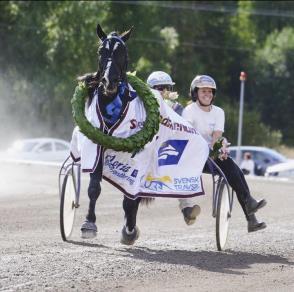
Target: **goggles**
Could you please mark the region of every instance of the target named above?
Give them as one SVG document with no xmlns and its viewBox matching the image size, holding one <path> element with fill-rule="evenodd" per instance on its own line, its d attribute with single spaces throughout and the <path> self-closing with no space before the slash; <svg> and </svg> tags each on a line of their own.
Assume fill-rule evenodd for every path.
<svg viewBox="0 0 294 292">
<path fill-rule="evenodd" d="M 159 91 L 163 91 L 165 90 L 169 91 L 173 91 L 173 86 L 171 85 L 155 85 L 153 88 Z"/>
</svg>

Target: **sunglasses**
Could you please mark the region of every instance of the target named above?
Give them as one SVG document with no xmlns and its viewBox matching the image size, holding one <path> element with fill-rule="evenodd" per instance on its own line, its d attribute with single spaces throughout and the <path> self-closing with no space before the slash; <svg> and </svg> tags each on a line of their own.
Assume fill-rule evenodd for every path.
<svg viewBox="0 0 294 292">
<path fill-rule="evenodd" d="M 165 91 L 163 90 L 171 91 L 173 90 L 173 86 L 171 85 L 155 85 L 153 88 L 159 91 Z"/>
</svg>

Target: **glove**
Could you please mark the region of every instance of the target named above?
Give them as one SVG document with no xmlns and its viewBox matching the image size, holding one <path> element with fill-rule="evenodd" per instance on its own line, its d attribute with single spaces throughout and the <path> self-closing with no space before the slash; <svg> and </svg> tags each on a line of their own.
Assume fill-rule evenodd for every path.
<svg viewBox="0 0 294 292">
<path fill-rule="evenodd" d="M 210 157 L 211 157 L 214 159 L 220 158 L 218 159 L 223 160 L 227 159 L 229 153 L 229 149 L 228 147 L 230 144 L 225 137 L 221 137 L 214 143 L 213 147 L 210 152 Z"/>
<path fill-rule="evenodd" d="M 222 142 L 222 147 L 220 149 L 220 153 L 219 158 L 220 160 L 224 160 L 227 159 L 230 151 L 229 152 L 229 148 L 228 148 L 231 143 L 229 143 L 227 139 L 224 136 Z"/>
</svg>

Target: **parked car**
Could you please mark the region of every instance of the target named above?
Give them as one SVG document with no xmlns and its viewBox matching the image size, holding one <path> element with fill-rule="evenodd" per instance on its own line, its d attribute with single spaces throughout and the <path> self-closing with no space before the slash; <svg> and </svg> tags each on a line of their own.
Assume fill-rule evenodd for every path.
<svg viewBox="0 0 294 292">
<path fill-rule="evenodd" d="M 269 166 L 288 161 L 287 160 L 287 158 L 278 152 L 272 149 L 266 147 L 252 146 L 242 146 L 240 147 L 241 151 L 241 158 L 243 158 L 244 153 L 247 152 L 251 153 L 252 159 L 254 160 L 255 164 L 255 174 L 258 175 L 264 175 L 266 170 Z M 231 146 L 230 149 L 230 155 L 235 161 L 236 159 L 236 155 L 238 147 L 236 146 Z"/>
<path fill-rule="evenodd" d="M 70 143 L 64 140 L 52 138 L 35 138 L 33 139 L 28 139 L 18 140 L 13 143 L 11 147 L 9 147 L 5 153 L 5 158 L 8 159 L 29 160 L 50 161 L 62 161 L 69 155 L 70 147 Z"/>
<path fill-rule="evenodd" d="M 265 176 L 274 176 L 288 178 L 294 178 L 294 160 L 289 160 L 289 161 L 277 164 L 270 166 L 266 169 Z"/>
</svg>

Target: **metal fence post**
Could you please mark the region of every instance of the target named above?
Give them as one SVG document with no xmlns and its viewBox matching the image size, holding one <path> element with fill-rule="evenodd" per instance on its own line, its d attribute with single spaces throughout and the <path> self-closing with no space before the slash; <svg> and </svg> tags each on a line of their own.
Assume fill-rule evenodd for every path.
<svg viewBox="0 0 294 292">
<path fill-rule="evenodd" d="M 240 74 L 240 80 L 241 84 L 240 91 L 240 100 L 239 113 L 238 132 L 237 146 L 238 146 L 236 154 L 236 161 L 239 166 L 241 162 L 241 147 L 240 149 L 242 142 L 242 133 L 243 117 L 244 99 L 244 88 L 247 77 L 246 73 L 242 71 Z"/>
</svg>

